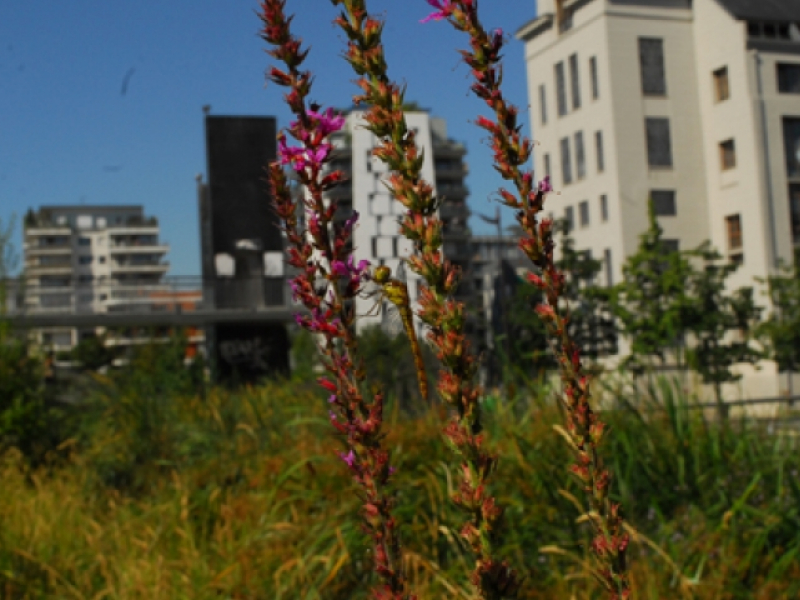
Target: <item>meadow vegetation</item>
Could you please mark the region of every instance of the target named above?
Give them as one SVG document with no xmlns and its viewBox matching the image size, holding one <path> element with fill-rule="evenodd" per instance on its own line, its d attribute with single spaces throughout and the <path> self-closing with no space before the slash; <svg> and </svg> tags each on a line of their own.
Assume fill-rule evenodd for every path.
<svg viewBox="0 0 800 600">
<path fill-rule="evenodd" d="M 358 526 L 360 499 L 335 450 L 345 448 L 325 417 L 327 402 L 314 383 L 298 378 L 234 390 L 208 386 L 189 372 L 171 368 L 181 356 L 180 344 L 145 348 L 131 368 L 110 377 L 95 376 L 84 403 L 69 410 L 46 458 L 35 463 L 17 447 L 6 447 L 0 463 L 0 598 L 111 598 L 364 599 L 375 579 L 366 537 Z M 664 379 L 658 385 L 626 399 L 625 408 L 602 414 L 612 429 L 604 444 L 616 476 L 614 497 L 630 507 L 632 579 L 636 598 L 796 598 L 800 592 L 800 461 L 794 436 L 761 430 L 748 421 L 717 421 L 689 408 L 689 398 Z M 595 598 L 603 595 L 589 572 L 589 526 L 580 520 L 580 487 L 562 470 L 570 452 L 552 426 L 562 421 L 553 394 L 542 381 L 528 381 L 511 397 L 485 399 L 486 428 L 493 450 L 502 454 L 495 491 L 509 512 L 500 552 L 518 564 L 525 578 L 520 598 Z M 386 442 L 398 467 L 395 484 L 409 583 L 420 598 L 470 598 L 470 556 L 456 530 L 460 518 L 448 498 L 456 479 L 441 434 L 441 406 L 406 411 L 390 400 Z"/>
</svg>

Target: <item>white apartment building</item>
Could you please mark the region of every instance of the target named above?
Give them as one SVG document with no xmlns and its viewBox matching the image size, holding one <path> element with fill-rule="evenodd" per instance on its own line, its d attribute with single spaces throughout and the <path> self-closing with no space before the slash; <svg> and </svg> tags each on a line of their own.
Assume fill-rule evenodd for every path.
<svg viewBox="0 0 800 600">
<path fill-rule="evenodd" d="M 161 289 L 159 283 L 170 267 L 164 258 L 170 247 L 159 240 L 159 226 L 155 217 L 145 217 L 141 206 L 104 206 L 43 206 L 37 212 L 29 211 L 24 221 L 25 309 L 31 313 L 54 312 L 76 313 L 85 312 L 115 312 L 135 310 L 139 307 L 151 305 Z M 82 331 L 67 327 L 43 329 L 34 332 L 36 341 L 44 347 L 57 351 L 71 349 L 85 335 L 94 335 L 94 330 Z M 125 346 L 124 340 L 110 339 L 108 343 Z"/>
<path fill-rule="evenodd" d="M 658 219 L 673 247 L 689 250 L 706 240 L 740 267 L 731 280 L 731 286 L 754 285 L 753 279 L 774 272 L 779 261 L 790 263 L 800 242 L 800 0 L 537 0 L 538 16 L 518 30 L 516 37 L 524 42 L 533 135 L 538 142 L 535 159 L 537 177 L 548 174 L 560 195 L 550 194 L 544 211 L 571 221 L 577 248 L 605 261 L 604 283 L 619 282 L 625 257 L 636 251 L 639 236 L 647 227 L 647 201 L 652 197 Z M 728 394 L 761 397 L 777 395 L 785 387 L 778 382 L 774 366 L 766 365 L 758 372 L 747 371 L 745 380 Z"/>
<path fill-rule="evenodd" d="M 405 208 L 394 200 L 383 182 L 390 174 L 385 164 L 371 154 L 378 141 L 364 126 L 362 110 L 348 111 L 343 129 L 330 137 L 334 147 L 329 168 L 343 170 L 350 179 L 330 192 L 330 196 L 337 200 L 339 209 L 336 220 L 343 221 L 355 210 L 360 215 L 353 237 L 356 258 L 369 260 L 373 266 L 386 265 L 396 271 L 400 261 L 413 253 L 411 243 L 399 233 L 399 220 Z M 472 300 L 472 289 L 469 275 L 471 254 L 467 221 L 470 214 L 466 201 L 468 193 L 464 180 L 468 170 L 463 159 L 466 153 L 465 145 L 448 138 L 444 119 L 432 117 L 426 112 L 409 110 L 406 114 L 407 126 L 415 132 L 417 144 L 426 157 L 422 171 L 422 177 L 433 184 L 435 193 L 443 198 L 439 213 L 443 223 L 444 255 L 461 268 L 465 275 L 458 291 L 458 298 L 468 302 Z M 377 300 L 360 298 L 355 302 L 358 315 L 375 314 L 359 319 L 359 328 L 381 323 L 382 311 L 374 309 Z M 407 281 L 412 302 L 419 296 L 419 276 L 406 268 Z M 484 336 L 482 327 L 476 319 L 470 323 L 471 332 Z"/>
</svg>

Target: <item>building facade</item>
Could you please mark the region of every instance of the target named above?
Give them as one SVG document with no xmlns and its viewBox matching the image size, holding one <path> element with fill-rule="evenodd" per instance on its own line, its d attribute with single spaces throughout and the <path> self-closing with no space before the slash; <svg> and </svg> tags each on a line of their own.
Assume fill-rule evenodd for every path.
<svg viewBox="0 0 800 600">
<path fill-rule="evenodd" d="M 28 313 L 57 312 L 75 313 L 84 312 L 125 312 L 151 306 L 156 301 L 161 282 L 170 265 L 164 258 L 170 247 L 159 239 L 159 226 L 156 217 L 146 217 L 141 206 L 104 206 L 43 206 L 37 212 L 29 211 L 24 221 L 24 287 L 25 309 Z M 56 351 L 70 350 L 82 337 L 96 335 L 94 330 L 80 331 L 75 328 L 50 328 L 34 331 L 35 340 L 44 347 Z M 115 339 L 108 342 L 118 346 L 126 345 L 125 339 Z"/>
<path fill-rule="evenodd" d="M 538 16 L 516 32 L 525 47 L 532 128 L 537 142 L 535 161 L 538 177 L 549 175 L 559 195 L 550 195 L 544 211 L 571 221 L 576 247 L 604 260 L 603 282 L 612 284 L 620 280 L 625 258 L 637 250 L 638 236 L 648 228 L 647 202 L 652 199 L 658 219 L 671 248 L 690 249 L 707 240 L 731 261 L 741 264 L 729 283 L 734 287 L 754 284 L 754 279 L 774 272 L 780 262 L 791 263 L 800 242 L 800 3 L 776 0 L 537 0 Z M 743 393 L 765 396 L 780 393 L 773 366 L 747 375 Z"/>
</svg>

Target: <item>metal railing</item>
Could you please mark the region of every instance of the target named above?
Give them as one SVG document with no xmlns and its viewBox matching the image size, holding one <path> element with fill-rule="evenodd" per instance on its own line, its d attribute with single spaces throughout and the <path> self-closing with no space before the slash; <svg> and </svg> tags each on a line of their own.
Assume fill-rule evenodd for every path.
<svg viewBox="0 0 800 600">
<path fill-rule="evenodd" d="M 0 282 L 5 288 L 5 307 L 0 307 L 0 316 L 23 327 L 57 326 L 77 327 L 92 324 L 147 323 L 237 321 L 257 320 L 266 321 L 287 321 L 295 310 L 291 305 L 288 286 L 284 278 L 213 278 L 190 277 L 167 277 L 150 281 L 138 279 L 71 283 L 64 286 L 35 286 L 16 280 Z"/>
</svg>

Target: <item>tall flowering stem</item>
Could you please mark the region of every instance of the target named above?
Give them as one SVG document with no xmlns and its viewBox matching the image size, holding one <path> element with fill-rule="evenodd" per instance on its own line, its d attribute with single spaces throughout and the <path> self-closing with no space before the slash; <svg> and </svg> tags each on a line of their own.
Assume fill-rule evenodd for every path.
<svg viewBox="0 0 800 600">
<path fill-rule="evenodd" d="M 268 167 L 276 208 L 289 241 L 288 262 L 300 272 L 291 282 L 294 298 L 302 302 L 309 314 L 297 316 L 298 324 L 320 335 L 325 366 L 330 375 L 318 381 L 330 394 L 330 422 L 346 440 L 348 451 L 339 454 L 361 488 L 363 527 L 372 540 L 375 568 L 382 582 L 373 591 L 374 599 L 415 600 L 407 591 L 407 583 L 402 571 L 402 556 L 396 521 L 392 514 L 395 502 L 388 483 L 393 472 L 388 451 L 382 446 L 383 396 L 378 392 L 369 401 L 362 396 L 361 388 L 365 378 L 363 364 L 357 353 L 354 300 L 367 276 L 368 260 L 356 263 L 352 255 L 352 232 L 358 217 L 357 212 L 342 225 L 334 226 L 333 219 L 337 208 L 336 201 L 323 199 L 323 194 L 341 182 L 344 177 L 340 171 L 326 171 L 325 166 L 332 147 L 328 137 L 343 126 L 345 120 L 330 110 L 322 112 L 316 105 L 305 106 L 311 86 L 311 73 L 299 70 L 308 52 L 301 50 L 301 40 L 290 33 L 291 18 L 285 16 L 285 0 L 266 0 L 261 3 L 262 37 L 272 48 L 267 53 L 285 65 L 285 71 L 273 66 L 267 76 L 273 83 L 290 88 L 284 98 L 298 120 L 291 123 L 288 132 L 300 145 L 290 145 L 284 133 L 279 134 L 279 159 Z M 291 167 L 307 192 L 302 201 L 295 201 L 285 170 L 286 164 Z M 306 212 L 307 227 L 301 226 L 297 216 L 300 209 Z"/>
<path fill-rule="evenodd" d="M 365 0 L 331 0 L 333 4 L 342 6 L 342 12 L 336 21 L 349 38 L 346 57 L 360 77 L 357 82 L 363 93 L 354 97 L 354 103 L 369 106 L 365 116 L 366 128 L 376 136 L 379 144 L 372 153 L 387 165 L 392 172 L 386 183 L 393 195 L 406 209 L 400 223 L 400 232 L 414 244 L 415 253 L 409 260 L 410 268 L 420 275 L 426 283 L 420 294 L 418 315 L 428 327 L 428 337 L 442 365 L 437 386 L 441 398 L 455 409 L 444 433 L 447 441 L 461 459 L 459 487 L 451 500 L 469 516 L 460 533 L 475 553 L 476 565 L 470 579 L 483 599 L 513 598 L 521 587 L 517 576 L 505 561 L 498 560 L 493 550 L 502 513 L 488 489 L 488 481 L 497 464 L 497 457 L 484 450 L 479 398 L 483 390 L 474 382 L 478 364 L 470 351 L 465 332 L 464 304 L 452 299 L 459 277 L 458 269 L 442 257 L 442 223 L 438 215 L 439 199 L 434 196 L 432 186 L 421 177 L 423 158 L 416 145 L 414 133 L 407 126 L 403 109 L 403 90 L 389 79 L 381 39 L 383 22 L 367 14 Z"/>
<path fill-rule="evenodd" d="M 528 273 L 529 280 L 544 292 L 546 302 L 536 308 L 551 337 L 559 365 L 563 387 L 562 402 L 566 410 L 566 429 L 575 460 L 570 469 L 583 486 L 588 497 L 589 513 L 595 536 L 591 545 L 597 561 L 597 577 L 609 592 L 611 598 L 620 600 L 631 597 L 626 562 L 626 551 L 629 539 L 623 528 L 621 507 L 609 499 L 610 473 L 598 451 L 607 428 L 590 406 L 590 379 L 584 372 L 578 348 L 567 331 L 568 311 L 562 299 L 566 276 L 556 268 L 554 261 L 553 222 L 548 219 L 537 220 L 547 193 L 552 191 L 548 177 L 536 185 L 531 172 L 521 167 L 530 159 L 532 143 L 522 135 L 517 121 L 518 109 L 506 102 L 501 90 L 502 72 L 500 52 L 504 43 L 503 31 L 497 30 L 488 34 L 478 20 L 478 0 L 427 0 L 437 10 L 423 21 L 444 19 L 470 38 L 470 50 L 462 50 L 461 54 L 471 69 L 475 81 L 471 89 L 493 112 L 493 118 L 478 117 L 477 124 L 491 134 L 495 168 L 502 177 L 515 185 L 516 195 L 503 188 L 499 190 L 503 203 L 517 211 L 517 218 L 525 234 L 518 244 L 537 268 L 538 273 Z"/>
</svg>

